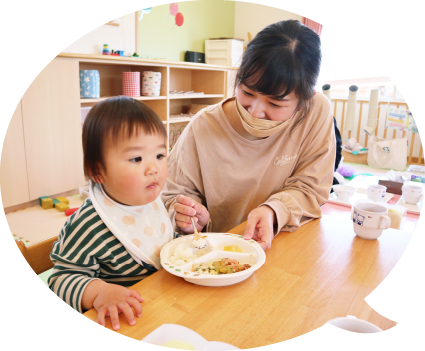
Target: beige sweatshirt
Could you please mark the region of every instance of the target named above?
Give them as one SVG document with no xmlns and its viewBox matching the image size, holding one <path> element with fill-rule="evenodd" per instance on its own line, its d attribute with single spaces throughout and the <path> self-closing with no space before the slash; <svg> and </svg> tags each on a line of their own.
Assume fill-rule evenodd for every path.
<svg viewBox="0 0 425 351">
<path fill-rule="evenodd" d="M 293 125 L 295 118 L 281 131 L 266 138 L 253 141 L 245 139 L 235 131 L 224 114 L 222 106 L 226 100 L 206 108 L 199 112 L 185 129 L 168 157 L 168 178 L 162 194 L 162 199 L 175 226 L 173 205 L 178 194 L 190 197 L 206 206 L 209 211 L 212 223 L 208 227 L 208 231 L 217 232 L 225 232 L 245 221 L 250 211 L 261 205 L 267 205 L 275 211 L 277 222 L 275 234 L 280 231 L 292 231 L 311 220 L 322 216 L 320 207 L 328 198 L 333 179 L 335 156 L 335 142 L 333 121 L 330 102 L 324 95 L 317 93 L 314 97 L 311 111 L 299 125 L 289 134 L 289 129 Z"/>
</svg>

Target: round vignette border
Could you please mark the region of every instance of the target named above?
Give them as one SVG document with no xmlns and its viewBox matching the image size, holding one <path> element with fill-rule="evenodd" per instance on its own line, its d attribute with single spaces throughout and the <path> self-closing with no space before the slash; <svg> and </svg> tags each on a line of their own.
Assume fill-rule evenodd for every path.
<svg viewBox="0 0 425 351">
<path fill-rule="evenodd" d="M 5 236 L 0 239 L 6 245 L 1 245 L 2 260 L 8 258 L 7 262 L 15 267 L 11 274 L 5 273 L 7 281 L 13 281 L 15 286 L 28 289 L 30 297 L 19 293 L 7 295 L 8 299 L 35 302 L 39 301 L 48 302 L 44 308 L 45 316 L 32 318 L 34 313 L 40 313 L 40 304 L 18 306 L 14 303 L 6 306 L 6 316 L 14 316 L 17 307 L 19 312 L 26 312 L 32 322 L 25 324 L 33 328 L 24 330 L 30 336 L 28 345 L 34 344 L 38 340 L 44 329 L 38 324 L 45 324 L 49 326 L 48 330 L 56 330 L 58 334 L 52 337 L 55 341 L 72 333 L 78 333 L 82 338 L 78 341 L 69 340 L 69 347 L 75 348 L 83 340 L 86 346 L 93 345 L 98 345 L 98 338 L 104 338 L 108 345 L 122 346 L 131 344 L 134 340 L 127 338 L 122 338 L 118 333 L 111 333 L 107 330 L 85 319 L 58 299 L 46 294 L 46 288 L 30 269 L 18 252 L 11 238 Z M 420 57 L 418 49 L 413 46 L 415 42 L 412 38 L 412 24 L 403 28 L 399 28 L 396 36 L 403 36 L 407 39 L 403 42 L 405 56 L 396 58 L 392 57 L 386 57 L 385 52 L 379 57 L 387 60 L 394 66 L 388 70 L 388 75 L 399 88 L 408 102 L 414 115 L 423 115 L 424 109 L 420 104 L 419 94 L 414 89 L 418 90 L 419 84 L 425 77 L 424 72 L 413 71 L 412 61 L 420 62 L 406 53 Z M 424 247 L 422 238 L 418 238 L 419 231 L 424 232 L 424 220 L 420 217 L 416 230 L 406 251 L 410 255 L 404 255 L 385 281 L 366 299 L 378 305 L 382 315 L 387 316 L 384 305 L 394 303 L 385 299 L 387 292 L 386 286 L 397 287 L 393 280 L 406 282 L 407 277 L 411 276 L 414 271 L 418 277 L 423 271 L 423 266 L 413 266 L 420 254 L 420 249 Z M 339 9 L 338 1 L 323 1 L 319 3 L 314 1 L 300 1 L 296 2 L 284 1 L 270 1 L 262 0 L 261 5 L 272 6 L 303 15 L 324 24 L 324 27 L 332 27 L 334 22 L 344 25 L 341 20 L 336 20 L 337 13 L 329 8 Z M 350 345 L 357 346 L 387 345 L 393 350 L 392 346 L 397 345 L 400 337 L 405 337 L 412 342 L 415 337 L 411 331 L 421 324 L 419 318 L 415 319 L 420 313 L 409 313 L 410 320 L 406 319 L 399 325 L 379 335 L 375 335 L 366 342 L 357 335 L 347 335 L 344 331 L 342 337 L 350 339 Z M 42 16 L 47 13 L 69 18 L 78 14 L 76 11 L 72 12 L 67 6 L 56 1 L 38 1 L 37 5 L 48 5 L 33 7 L 33 1 L 18 1 L 7 6 L 8 13 L 12 19 L 17 19 L 12 15 L 22 12 L 22 8 L 29 9 L 34 17 L 39 17 L 39 21 L 49 21 Z M 90 14 L 100 24 L 107 22 L 112 12 L 116 14 L 113 18 L 147 7 L 170 3 L 170 1 L 129 1 L 125 4 L 116 4 L 112 1 L 92 1 L 98 5 L 104 4 L 96 7 L 96 14 Z M 8 60 L 4 55 L 1 60 L 11 68 L 35 78 L 38 74 L 56 54 L 47 48 L 54 46 L 56 53 L 61 51 L 57 44 L 53 44 L 48 41 L 44 41 L 36 52 L 32 51 L 31 56 L 36 55 L 36 66 L 22 66 L 20 61 Z M 326 341 L 328 350 L 338 347 L 340 331 L 329 327 L 325 327 L 284 342 L 285 347 L 315 346 L 319 340 Z M 30 81 L 23 79 L 24 84 L 11 92 L 2 87 L 3 95 L 8 97 L 4 103 L 4 113 L 1 122 L 1 131 L 3 140 L 11 116 L 24 92 L 33 79 Z M 382 16 L 378 16 L 382 23 L 390 24 L 389 17 L 396 18 L 403 17 L 400 9 L 388 9 L 383 0 L 372 6 L 369 2 L 359 1 L 357 7 L 366 4 L 375 15 L 379 15 L 379 10 L 385 7 L 388 18 L 386 23 Z M 16 55 L 24 50 L 26 44 L 23 40 L 16 44 L 3 45 L 11 49 L 6 55 Z M 382 43 L 378 44 L 375 36 L 368 39 L 365 31 L 358 34 L 363 36 L 364 43 L 370 50 L 371 42 L 383 50 Z M 55 328 L 55 320 L 48 320 L 52 315 L 62 319 L 66 316 L 65 325 L 68 332 Z M 16 22 L 17 26 L 4 20 L 8 24 L 12 26 L 3 33 L 16 33 L 19 38 L 22 23 Z M 345 20 L 346 24 L 342 27 L 348 35 L 354 31 L 347 28 L 354 21 L 350 18 L 356 14 L 354 10 Z M 88 29 L 82 34 L 87 33 L 97 27 L 86 23 L 78 23 L 78 27 Z M 40 34 L 35 27 L 30 27 L 31 24 L 37 25 L 37 21 L 30 22 L 29 17 L 25 17 L 28 21 L 25 30 L 31 28 L 32 32 Z M 10 233 L 4 214 L 1 219 L 1 225 L 5 233 Z M 424 135 L 424 120 L 418 119 L 417 122 L 421 135 Z M 274 350 L 280 349 L 280 343 L 261 348 L 261 349 Z M 403 299 L 405 292 L 401 289 L 398 293 L 391 292 L 390 296 L 398 296 Z M 62 28 L 62 33 L 69 33 L 76 30 L 72 27 Z M 143 345 L 152 350 L 163 350 L 153 345 Z M 8 322 L 12 321 L 19 326 L 19 318 L 13 319 L 9 317 Z M 17 282 L 14 274 L 18 272 L 23 275 Z M 16 333 L 8 333 L 11 337 L 21 335 L 18 328 Z M 414 15 L 418 16 L 415 12 L 410 12 L 411 22 Z M 81 36 L 79 36 L 71 40 L 66 47 Z M 422 305 L 416 300 L 423 315 Z M 329 337 L 333 338 L 334 342 L 329 345 Z M 10 292 L 2 290 L 2 296 Z M 260 1 L 246 1 L 244 2 L 260 3 Z M 38 39 L 41 44 L 43 40 L 41 35 Z M 371 23 L 370 28 L 378 28 Z M 13 89 L 18 86 L 12 84 Z M 26 84 L 26 89 L 21 87 Z M 21 284 L 24 279 L 26 284 Z M 399 265 L 403 260 L 403 266 Z M 391 282 L 387 282 L 391 276 Z M 37 320 L 44 323 L 35 322 Z M 405 347 L 407 341 L 403 343 Z M 365 18 L 361 16 L 356 18 Z"/>
</svg>

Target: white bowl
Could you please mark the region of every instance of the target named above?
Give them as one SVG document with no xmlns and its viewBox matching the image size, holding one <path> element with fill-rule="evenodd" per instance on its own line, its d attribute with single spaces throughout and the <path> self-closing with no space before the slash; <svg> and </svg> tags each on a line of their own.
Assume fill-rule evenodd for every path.
<svg viewBox="0 0 425 351">
<path fill-rule="evenodd" d="M 347 200 L 352 196 L 353 196 L 357 189 L 354 187 L 346 185 L 342 185 L 341 184 L 337 185 L 333 185 L 333 190 L 338 199 L 343 200 Z"/>
<path fill-rule="evenodd" d="M 238 283 L 250 277 L 252 273 L 258 269 L 264 264 L 266 256 L 264 251 L 256 241 L 252 240 L 245 240 L 241 235 L 225 233 L 204 233 L 211 249 L 208 253 L 184 264 L 179 266 L 170 263 L 169 259 L 177 245 L 188 240 L 192 240 L 193 235 L 186 235 L 171 241 L 163 247 L 160 254 L 161 264 L 164 269 L 172 274 L 183 278 L 187 281 L 198 285 L 209 286 L 225 286 Z M 235 273 L 215 275 L 205 274 L 199 274 L 192 271 L 192 264 L 209 263 L 223 259 L 224 258 L 235 259 L 242 264 L 249 263 L 251 267 L 243 271 Z M 224 247 L 228 245 L 236 245 L 242 249 L 243 253 L 223 251 Z"/>
</svg>

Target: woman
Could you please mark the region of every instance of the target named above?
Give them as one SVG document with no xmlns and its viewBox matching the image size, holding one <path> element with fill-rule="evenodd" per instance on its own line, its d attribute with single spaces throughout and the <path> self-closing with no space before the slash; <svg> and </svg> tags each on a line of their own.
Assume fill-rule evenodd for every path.
<svg viewBox="0 0 425 351">
<path fill-rule="evenodd" d="M 235 81 L 236 96 L 206 108 L 199 112 L 185 130 L 174 147 L 168 158 L 169 175 L 162 196 L 176 229 L 185 234 L 193 233 L 190 216 L 195 220 L 198 231 L 225 232 L 247 220 L 244 238 L 256 240 L 265 250 L 270 248 L 274 236 L 280 231 L 292 231 L 311 220 L 321 216 L 320 205 L 326 201 L 332 184 L 335 155 L 335 142 L 330 103 L 324 95 L 315 93 L 314 88 L 319 73 L 321 58 L 320 40 L 318 35 L 298 21 L 289 20 L 272 24 L 261 31 L 248 45 Z"/>
</svg>

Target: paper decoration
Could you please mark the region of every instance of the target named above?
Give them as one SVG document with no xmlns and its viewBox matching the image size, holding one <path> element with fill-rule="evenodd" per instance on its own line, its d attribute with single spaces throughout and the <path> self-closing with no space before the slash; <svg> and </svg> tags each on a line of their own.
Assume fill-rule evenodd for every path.
<svg viewBox="0 0 425 351">
<path fill-rule="evenodd" d="M 151 11 L 151 7 L 149 8 L 143 9 L 140 14 L 140 16 L 139 20 L 142 20 L 144 14 L 149 14 Z"/>
<path fill-rule="evenodd" d="M 387 109 L 387 113 L 386 128 L 394 129 L 404 131 L 408 126 L 408 118 L 406 112 L 406 110 L 404 110 L 390 106 Z"/>
</svg>

